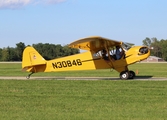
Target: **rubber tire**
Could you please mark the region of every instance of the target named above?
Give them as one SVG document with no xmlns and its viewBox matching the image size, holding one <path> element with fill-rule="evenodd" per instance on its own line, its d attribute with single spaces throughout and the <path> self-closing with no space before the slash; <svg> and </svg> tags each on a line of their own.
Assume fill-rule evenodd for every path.
<svg viewBox="0 0 167 120">
<path fill-rule="evenodd" d="M 133 79 L 136 75 L 134 71 L 129 71 L 129 79 Z"/>
<path fill-rule="evenodd" d="M 120 74 L 120 79 L 125 80 L 129 78 L 129 74 L 128 71 L 122 71 Z"/>
</svg>

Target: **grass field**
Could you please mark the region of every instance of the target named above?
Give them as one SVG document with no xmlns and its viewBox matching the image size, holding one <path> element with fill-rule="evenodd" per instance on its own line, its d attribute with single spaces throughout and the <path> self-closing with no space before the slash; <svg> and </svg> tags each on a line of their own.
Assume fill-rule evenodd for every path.
<svg viewBox="0 0 167 120">
<path fill-rule="evenodd" d="M 110 69 L 106 69 L 102 70 L 98 70 L 82 71 L 74 71 L 62 72 L 58 72 L 40 73 L 36 73 L 31 76 L 53 76 L 60 77 L 58 76 L 69 77 L 82 77 L 86 76 L 95 77 L 118 77 L 119 75 L 119 73 L 114 70 Z M 134 72 L 138 71 L 138 76 L 144 76 L 161 77 L 167 77 L 167 63 L 138 63 L 129 66 L 129 69 L 134 71 Z M 30 73 L 26 72 L 23 72 L 21 69 L 21 63 L 0 63 L 0 76 L 26 76 Z"/>
<path fill-rule="evenodd" d="M 13 119 L 20 120 L 166 120 L 167 116 L 167 81 L 158 81 L 158 78 L 157 81 L 153 81 L 117 80 L 99 80 L 95 81 L 87 80 L 44 80 L 0 80 L 0 118 L 3 120 L 9 120 Z M 149 64 L 143 63 L 141 64 L 135 64 L 130 66 L 130 69 L 139 71 L 139 76 L 167 77 L 167 63 L 155 64 Z M 70 72 L 48 73 L 38 73 L 32 76 L 112 76 L 118 76 L 118 73 L 114 71 L 110 72 L 110 70 L 99 70 L 95 71 Z M 4 64 L 0 63 L 0 76 L 26 76 L 28 73 L 21 71 L 21 64 L 18 63 L 14 64 Z"/>
</svg>

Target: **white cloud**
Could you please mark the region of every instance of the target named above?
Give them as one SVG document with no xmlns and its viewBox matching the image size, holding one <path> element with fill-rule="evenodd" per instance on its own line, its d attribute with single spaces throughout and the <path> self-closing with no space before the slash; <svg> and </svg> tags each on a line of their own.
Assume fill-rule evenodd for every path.
<svg viewBox="0 0 167 120">
<path fill-rule="evenodd" d="M 64 0 L 43 0 L 46 2 L 44 3 L 51 4 L 55 4 L 66 1 Z"/>
<path fill-rule="evenodd" d="M 9 9 L 7 8 L 12 9 L 14 9 L 19 8 L 28 4 L 32 1 L 30 0 L 0 0 L 0 9 Z"/>
<path fill-rule="evenodd" d="M 41 4 L 57 4 L 65 1 L 67 0 L 0 0 L 0 9 L 17 9 L 21 7 L 25 6 L 29 4 L 36 4 L 34 5 Z"/>
</svg>

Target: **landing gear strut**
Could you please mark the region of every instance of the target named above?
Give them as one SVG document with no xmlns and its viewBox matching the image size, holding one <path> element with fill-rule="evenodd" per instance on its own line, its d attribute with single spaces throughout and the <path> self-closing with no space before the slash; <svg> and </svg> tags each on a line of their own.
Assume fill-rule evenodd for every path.
<svg viewBox="0 0 167 120">
<path fill-rule="evenodd" d="M 26 77 L 28 80 L 30 77 L 34 72 L 31 73 L 27 76 Z"/>
<path fill-rule="evenodd" d="M 120 79 L 125 79 L 123 80 L 128 79 L 132 79 L 136 76 L 134 71 L 122 71 L 120 74 Z"/>
</svg>

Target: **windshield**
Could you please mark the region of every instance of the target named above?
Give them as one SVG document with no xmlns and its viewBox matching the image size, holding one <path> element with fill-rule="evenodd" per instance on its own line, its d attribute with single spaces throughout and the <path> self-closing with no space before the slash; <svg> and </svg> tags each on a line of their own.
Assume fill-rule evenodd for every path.
<svg viewBox="0 0 167 120">
<path fill-rule="evenodd" d="M 134 44 L 130 43 L 123 42 L 122 44 L 122 48 L 126 51 L 130 49 Z"/>
</svg>

